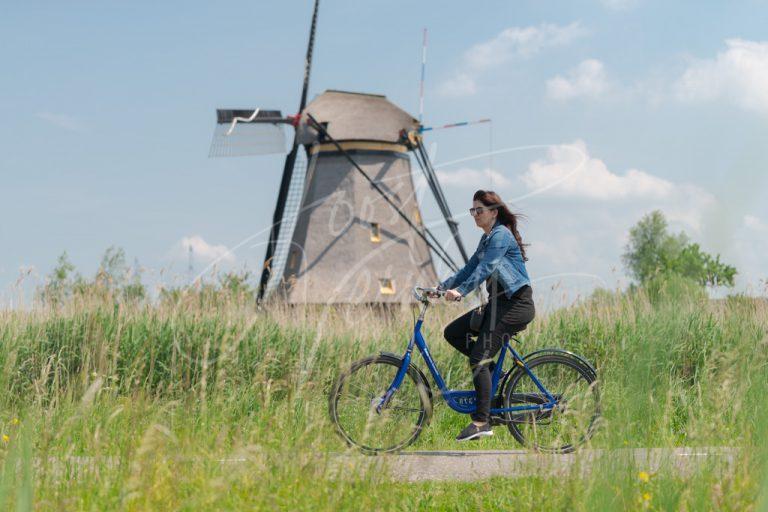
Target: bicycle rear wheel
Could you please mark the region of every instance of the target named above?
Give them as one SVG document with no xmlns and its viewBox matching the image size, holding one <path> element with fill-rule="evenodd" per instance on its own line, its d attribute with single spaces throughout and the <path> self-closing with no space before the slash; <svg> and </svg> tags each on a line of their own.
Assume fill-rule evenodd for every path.
<svg viewBox="0 0 768 512">
<path fill-rule="evenodd" d="M 515 413 L 505 413 L 508 427 L 513 436 L 522 444 L 543 452 L 569 453 L 573 451 L 593 435 L 600 412 L 599 390 L 593 370 L 574 358 L 555 354 L 546 354 L 525 362 L 532 372 L 547 390 L 558 400 L 558 404 L 554 409 L 547 411 L 530 411 Z M 504 394 L 505 408 L 523 405 L 542 405 L 548 401 L 546 397 L 522 368 L 511 377 Z"/>
<path fill-rule="evenodd" d="M 432 404 L 428 386 L 416 369 L 409 366 L 404 381 L 381 412 L 377 412 L 376 407 L 394 379 L 401 361 L 393 357 L 383 356 L 373 356 L 354 363 L 351 368 L 341 375 L 332 389 L 329 399 L 329 413 L 337 431 L 348 444 L 359 448 L 366 453 L 380 453 L 398 451 L 414 442 L 431 417 Z"/>
</svg>

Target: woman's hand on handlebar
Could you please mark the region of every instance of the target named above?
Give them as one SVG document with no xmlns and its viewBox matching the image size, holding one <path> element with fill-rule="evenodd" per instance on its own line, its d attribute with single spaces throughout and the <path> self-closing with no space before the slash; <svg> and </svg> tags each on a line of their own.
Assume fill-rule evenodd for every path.
<svg viewBox="0 0 768 512">
<path fill-rule="evenodd" d="M 462 295 L 454 289 L 452 289 L 445 292 L 445 300 L 448 301 L 460 301 L 462 297 Z"/>
</svg>

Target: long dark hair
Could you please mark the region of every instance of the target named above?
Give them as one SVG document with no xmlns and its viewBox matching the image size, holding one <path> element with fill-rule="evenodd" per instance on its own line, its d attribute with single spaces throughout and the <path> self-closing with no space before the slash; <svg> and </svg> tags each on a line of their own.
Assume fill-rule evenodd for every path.
<svg viewBox="0 0 768 512">
<path fill-rule="evenodd" d="M 473 197 L 473 201 L 478 201 L 490 209 L 496 209 L 498 212 L 498 220 L 511 231 L 519 246 L 524 261 L 528 260 L 525 249 L 528 244 L 524 244 L 517 228 L 518 218 L 525 218 L 520 214 L 513 214 L 497 193 L 493 191 L 478 190 Z"/>
</svg>

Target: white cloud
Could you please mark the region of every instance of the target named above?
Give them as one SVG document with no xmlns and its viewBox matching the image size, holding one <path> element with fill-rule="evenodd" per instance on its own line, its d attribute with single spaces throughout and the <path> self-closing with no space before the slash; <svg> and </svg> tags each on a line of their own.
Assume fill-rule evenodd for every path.
<svg viewBox="0 0 768 512">
<path fill-rule="evenodd" d="M 578 140 L 571 145 L 555 146 L 548 151 L 547 158 L 534 161 L 520 179 L 529 190 L 548 189 L 547 195 L 562 198 L 601 201 L 605 208 L 615 204 L 625 208 L 632 207 L 646 212 L 658 208 L 662 210 L 670 221 L 684 225 L 699 233 L 702 229 L 704 216 L 717 203 L 713 195 L 691 184 L 672 182 L 639 169 L 630 169 L 621 174 L 612 172 L 601 159 L 590 156 L 585 143 Z"/>
<path fill-rule="evenodd" d="M 637 0 L 600 0 L 601 3 L 606 7 L 613 10 L 626 10 L 631 8 L 637 5 Z"/>
<path fill-rule="evenodd" d="M 589 156 L 584 141 L 578 140 L 570 146 L 574 146 L 586 155 L 587 160 L 583 163 L 583 156 L 576 151 L 571 150 L 566 146 L 554 146 L 550 149 L 546 160 L 538 160 L 531 163 L 526 173 L 522 176 L 522 180 L 529 189 L 533 190 L 549 186 L 554 182 L 562 182 L 550 190 L 554 195 L 603 200 L 618 200 L 630 197 L 660 198 L 667 197 L 675 187 L 671 182 L 636 169 L 631 169 L 621 175 L 611 172 L 602 160 Z M 580 165 L 582 166 L 578 172 L 570 176 Z"/>
<path fill-rule="evenodd" d="M 537 240 L 536 243 L 531 245 L 528 254 L 531 258 L 538 258 L 545 259 L 555 265 L 555 268 L 578 268 L 579 263 L 582 261 L 580 256 L 585 250 L 585 242 L 584 237 L 577 233 L 561 234 L 551 241 Z"/>
<path fill-rule="evenodd" d="M 507 28 L 493 38 L 485 42 L 474 45 L 464 55 L 465 62 L 471 67 L 478 70 L 488 69 L 505 63 L 515 57 L 528 58 L 546 48 L 566 45 L 587 33 L 578 21 L 568 25 L 562 26 L 547 23 L 536 26 Z"/>
<path fill-rule="evenodd" d="M 39 112 L 35 114 L 36 117 L 54 126 L 73 132 L 81 132 L 85 130 L 81 122 L 74 117 L 65 114 L 55 113 L 45 111 L 43 112 Z"/>
<path fill-rule="evenodd" d="M 757 217 L 749 214 L 743 217 L 743 222 L 744 226 L 752 230 L 760 232 L 768 232 L 768 225 Z"/>
<path fill-rule="evenodd" d="M 718 204 L 714 196 L 710 193 L 692 184 L 675 184 L 674 188 L 667 201 L 657 203 L 658 207 L 663 210 L 667 218 L 671 222 L 676 222 L 689 227 L 697 234 L 701 234 L 704 228 L 704 219 L 709 211 L 710 213 Z"/>
<path fill-rule="evenodd" d="M 552 147 L 544 158 L 532 162 L 520 179 L 520 185 L 528 190 L 543 189 L 547 191 L 517 206 L 527 217 L 522 233 L 523 239 L 529 243 L 529 272 L 533 279 L 553 275 L 554 279 L 537 282 L 543 295 L 548 292 L 544 302 L 567 303 L 578 295 L 587 293 L 596 286 L 623 287 L 629 282 L 621 261 L 629 230 L 644 215 L 655 209 L 662 211 L 670 224 L 670 231 L 677 232 L 682 229 L 695 241 L 701 242 L 709 221 L 719 205 L 712 194 L 690 183 L 675 182 L 636 168 L 615 173 L 600 159 L 589 154 L 585 143 L 579 140 L 571 145 Z M 704 250 L 711 251 L 711 245 L 702 243 Z"/>
<path fill-rule="evenodd" d="M 453 171 L 441 170 L 436 171 L 440 183 L 451 186 L 466 187 L 483 187 L 492 184 L 493 187 L 503 188 L 511 186 L 511 181 L 498 171 L 487 168 L 481 170 L 469 168 L 461 168 Z"/>
<path fill-rule="evenodd" d="M 688 101 L 710 101 L 722 99 L 729 101 L 747 110 L 768 114 L 768 42 L 758 42 L 739 39 L 730 39 L 726 42 L 726 49 L 718 54 L 714 59 L 700 60 L 692 63 L 674 85 L 677 98 Z"/>
<path fill-rule="evenodd" d="M 723 261 L 737 266 L 739 286 L 767 278 L 763 255 L 768 249 L 768 227 L 764 216 L 738 216 L 737 243 L 727 242 L 732 250 L 728 253 L 718 250 L 718 244 L 708 237 L 713 219 L 726 205 L 717 201 L 712 194 L 694 184 L 670 180 L 636 168 L 621 172 L 613 171 L 602 159 L 589 154 L 586 144 L 579 140 L 573 144 L 551 148 L 545 156 L 529 164 L 522 176 L 504 175 L 509 185 L 502 195 L 516 211 L 523 213 L 527 218 L 521 225 L 521 233 L 525 242 L 530 243 L 528 269 L 538 288 L 542 305 L 562 305 L 588 292 L 596 286 L 623 287 L 630 281 L 621 262 L 629 230 L 644 215 L 655 209 L 661 210 L 669 221 L 671 232 L 684 231 L 707 252 L 722 253 Z M 440 172 L 440 180 L 466 189 L 473 180 L 488 179 L 479 170 L 461 169 L 451 173 Z M 546 191 L 522 202 L 508 196 L 542 187 Z"/>
<path fill-rule="evenodd" d="M 726 263 L 733 264 L 738 270 L 736 277 L 737 287 L 743 289 L 749 294 L 768 296 L 768 271 L 765 264 L 765 255 L 768 250 L 768 224 L 754 215 L 747 214 L 743 216 L 741 224 L 733 226 L 733 230 L 729 233 L 733 237 L 728 239 L 728 243 L 723 255 L 723 259 Z"/>
<path fill-rule="evenodd" d="M 438 88 L 438 93 L 447 97 L 455 97 L 470 96 L 476 93 L 477 89 L 475 81 L 467 73 L 458 73 L 457 75 L 443 82 Z"/>
<path fill-rule="evenodd" d="M 477 89 L 476 83 L 479 75 L 495 68 L 499 68 L 515 58 L 529 58 L 547 48 L 564 46 L 588 33 L 578 21 L 564 26 L 546 23 L 537 26 L 521 27 L 511 27 L 504 30 L 491 39 L 475 45 L 470 48 L 464 53 L 460 67 L 452 77 L 446 80 L 438 86 L 438 92 L 446 96 L 468 96 L 476 93 Z"/>
<path fill-rule="evenodd" d="M 669 99 L 693 103 L 720 101 L 729 102 L 748 111 L 768 114 L 768 41 L 751 41 L 740 39 L 727 39 L 725 43 L 725 49 L 711 59 L 702 59 L 691 61 L 683 73 L 675 76 L 668 71 L 663 76 L 653 75 L 636 80 L 634 84 L 622 84 L 609 78 L 601 61 L 594 59 L 585 60 L 564 75 L 557 75 L 546 82 L 546 95 L 552 100 L 563 101 L 578 98 L 604 99 L 608 98 L 634 102 L 643 101 L 655 107 Z"/>
<path fill-rule="evenodd" d="M 231 263 L 235 261 L 235 256 L 223 245 L 213 245 L 208 243 L 200 235 L 191 235 L 183 238 L 175 244 L 171 252 L 171 258 L 184 261 L 189 257 L 189 252 L 191 247 L 194 261 L 197 262 L 210 263 L 214 261 L 219 261 L 223 263 Z"/>
<path fill-rule="evenodd" d="M 546 85 L 547 95 L 552 99 L 561 101 L 579 97 L 596 98 L 606 93 L 610 88 L 603 63 L 595 59 L 588 59 L 581 62 L 577 67 L 570 70 L 566 77 L 559 75 L 547 81 Z"/>
</svg>

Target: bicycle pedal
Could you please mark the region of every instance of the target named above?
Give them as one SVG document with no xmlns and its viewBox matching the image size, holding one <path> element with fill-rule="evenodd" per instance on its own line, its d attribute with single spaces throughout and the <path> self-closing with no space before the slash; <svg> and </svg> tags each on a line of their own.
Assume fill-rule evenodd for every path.
<svg viewBox="0 0 768 512">
<path fill-rule="evenodd" d="M 489 419 L 489 422 L 491 426 L 505 425 L 507 423 L 505 419 L 503 417 L 499 416 L 491 415 Z"/>
</svg>

